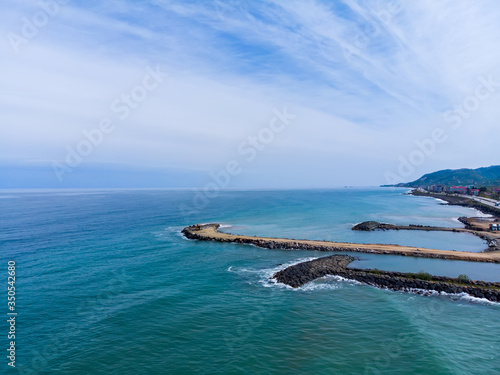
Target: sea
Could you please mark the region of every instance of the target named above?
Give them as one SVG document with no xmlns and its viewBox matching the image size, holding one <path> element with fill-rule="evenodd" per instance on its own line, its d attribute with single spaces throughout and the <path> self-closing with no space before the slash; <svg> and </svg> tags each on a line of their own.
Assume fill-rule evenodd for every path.
<svg viewBox="0 0 500 375">
<path fill-rule="evenodd" d="M 400 244 L 460 251 L 483 251 L 488 245 L 470 234 L 410 231 L 357 232 L 351 229 L 356 223 L 371 220 L 395 224 L 419 224 L 460 227 L 459 216 L 485 216 L 473 209 L 446 205 L 437 199 L 407 195 L 407 189 L 387 188 L 342 188 L 320 190 L 232 190 L 205 192 L 189 190 L 0 190 L 0 283 L 3 327 L 0 331 L 0 374 L 134 375 L 139 374 L 367 374 L 500 375 L 500 305 L 465 295 L 391 291 L 328 275 L 294 290 L 269 278 L 278 271 L 299 262 L 333 254 L 299 250 L 274 250 L 245 245 L 193 241 L 182 237 L 181 230 L 190 224 L 218 222 L 226 232 L 250 235 L 370 243 Z M 493 264 L 356 253 L 355 267 L 394 271 L 423 272 L 454 277 L 465 275 L 475 280 L 500 281 L 500 264 Z M 9 263 L 15 265 L 15 307 L 15 340 L 7 339 L 12 331 L 7 301 Z M 8 358 L 11 341 L 15 344 L 15 364 Z"/>
</svg>

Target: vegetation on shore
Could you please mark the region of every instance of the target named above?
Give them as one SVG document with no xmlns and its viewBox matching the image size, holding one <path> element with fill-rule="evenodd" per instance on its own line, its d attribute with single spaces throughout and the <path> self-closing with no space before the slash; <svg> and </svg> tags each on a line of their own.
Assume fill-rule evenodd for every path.
<svg viewBox="0 0 500 375">
<path fill-rule="evenodd" d="M 489 188 L 498 187 L 500 186 L 500 165 L 474 169 L 470 169 L 442 170 L 427 174 L 412 182 L 395 185 L 401 187 L 416 187 L 432 185 L 440 185 L 449 187 L 462 185 L 465 186 L 472 186 Z"/>
</svg>

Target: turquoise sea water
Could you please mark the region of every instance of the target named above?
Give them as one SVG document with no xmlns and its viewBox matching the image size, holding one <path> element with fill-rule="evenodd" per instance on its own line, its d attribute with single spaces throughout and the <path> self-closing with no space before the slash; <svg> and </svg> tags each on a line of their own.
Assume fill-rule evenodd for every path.
<svg viewBox="0 0 500 375">
<path fill-rule="evenodd" d="M 270 282 L 268 276 L 294 262 L 329 255 L 317 252 L 269 250 L 249 246 L 188 241 L 179 234 L 183 227 L 192 223 L 219 222 L 228 225 L 223 229 L 235 233 L 269 236 L 359 242 L 396 243 L 462 251 L 482 251 L 486 244 L 474 236 L 452 233 L 398 231 L 365 233 L 351 231 L 352 225 L 366 219 L 401 224 L 460 225 L 456 217 L 479 214 L 471 209 L 441 205 L 437 200 L 404 195 L 404 190 L 379 188 L 297 191 L 225 191 L 209 201 L 207 206 L 191 211 L 194 191 L 158 190 L 0 192 L 0 257 L 6 303 L 7 261 L 17 262 L 17 283 L 16 370 L 8 368 L 5 356 L 0 364 L 1 374 L 431 374 L 500 374 L 500 305 L 461 296 L 427 296 L 383 290 L 329 276 L 295 290 Z M 355 266 L 404 271 L 424 271 L 454 277 L 464 273 L 475 279 L 500 281 L 500 265 L 390 256 L 360 254 Z M 0 342 L 7 349 L 6 322 Z"/>
</svg>

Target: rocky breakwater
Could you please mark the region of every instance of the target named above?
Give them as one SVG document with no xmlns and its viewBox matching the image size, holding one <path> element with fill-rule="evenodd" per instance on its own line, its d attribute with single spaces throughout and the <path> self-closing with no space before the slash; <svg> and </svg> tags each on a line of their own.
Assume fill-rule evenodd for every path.
<svg viewBox="0 0 500 375">
<path fill-rule="evenodd" d="M 213 229 L 216 231 L 220 228 L 220 224 L 214 223 L 210 224 L 198 224 L 190 226 L 184 228 L 181 232 L 186 238 L 196 240 L 204 241 L 209 240 L 206 236 L 200 234 L 200 231 L 204 229 Z"/>
<path fill-rule="evenodd" d="M 318 278 L 328 275 L 335 275 L 345 271 L 348 264 L 355 260 L 355 258 L 347 255 L 332 255 L 334 256 L 325 257 L 297 264 L 280 271 L 273 276 L 278 282 L 286 284 L 295 288 L 303 285 Z"/>
<path fill-rule="evenodd" d="M 324 251 L 333 252 L 351 252 L 395 255 L 468 261 L 500 263 L 500 252 L 479 253 L 452 251 L 432 249 L 420 248 L 408 246 L 379 244 L 365 244 L 341 242 L 309 240 L 301 240 L 282 238 L 272 238 L 231 234 L 219 232 L 220 224 L 209 224 L 195 225 L 184 228 L 182 232 L 186 238 L 202 241 L 211 241 L 227 243 L 247 244 L 269 249 L 292 250 Z"/>
<path fill-rule="evenodd" d="M 351 228 L 352 230 L 359 231 L 396 230 L 409 230 L 432 231 L 440 231 L 460 233 L 466 233 L 477 236 L 485 241 L 488 245 L 488 247 L 485 251 L 493 252 L 500 250 L 500 246 L 499 239 L 494 234 L 487 232 L 484 228 L 477 225 L 477 218 L 461 217 L 457 219 L 464 224 L 466 228 L 459 228 L 439 227 L 411 224 L 406 226 L 404 225 L 398 225 L 382 223 L 375 221 L 367 221 L 357 224 Z"/>
<path fill-rule="evenodd" d="M 218 232 L 220 224 L 207 224 L 195 225 L 184 228 L 182 231 L 186 238 L 203 241 L 211 241 L 254 245 L 263 248 L 271 249 L 292 250 L 328 251 L 348 251 L 371 252 L 376 251 L 367 251 L 361 248 L 355 248 L 342 246 L 338 246 L 334 243 L 314 243 L 316 241 L 265 238 L 257 237 L 241 236 Z M 205 230 L 212 230 L 208 235 Z"/>
<path fill-rule="evenodd" d="M 367 221 L 360 223 L 353 226 L 352 230 L 359 231 L 365 231 L 388 230 L 409 230 L 432 231 L 441 231 L 462 232 L 467 231 L 460 228 L 453 228 L 439 227 L 419 225 L 413 224 L 407 225 L 398 225 L 376 222 L 378 221 Z"/>
<path fill-rule="evenodd" d="M 426 273 L 404 273 L 374 270 L 365 270 L 346 267 L 356 258 L 345 255 L 334 255 L 296 264 L 276 273 L 272 278 L 279 282 L 296 288 L 316 279 L 328 275 L 336 275 L 373 286 L 402 291 L 417 291 L 423 293 L 427 291 L 443 292 L 450 294 L 456 294 L 465 293 L 473 297 L 482 298 L 495 302 L 500 302 L 500 283 L 493 283 L 469 280 L 465 277 L 459 278 L 451 278 L 431 275 Z"/>
</svg>

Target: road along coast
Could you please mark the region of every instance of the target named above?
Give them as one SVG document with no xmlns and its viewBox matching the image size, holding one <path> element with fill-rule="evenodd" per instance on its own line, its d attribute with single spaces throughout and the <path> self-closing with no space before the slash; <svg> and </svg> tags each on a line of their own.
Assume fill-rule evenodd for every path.
<svg viewBox="0 0 500 375">
<path fill-rule="evenodd" d="M 431 197 L 445 201 L 449 205 L 456 205 L 476 209 L 483 213 L 492 215 L 500 219 L 500 208 L 489 205 L 466 197 L 441 193 L 437 193 L 423 192 L 417 189 L 415 189 L 407 194 L 417 196 Z"/>
<path fill-rule="evenodd" d="M 377 244 L 365 244 L 325 241 L 303 240 L 237 235 L 219 232 L 220 224 L 214 223 L 212 224 L 195 225 L 184 228 L 182 232 L 186 238 L 203 241 L 213 241 L 227 243 L 247 244 L 269 249 L 296 250 L 304 250 L 338 252 L 353 252 L 382 254 L 455 260 L 496 263 L 500 263 L 500 251 L 482 252 L 479 253 L 448 250 L 440 250 L 397 245 Z"/>
</svg>

